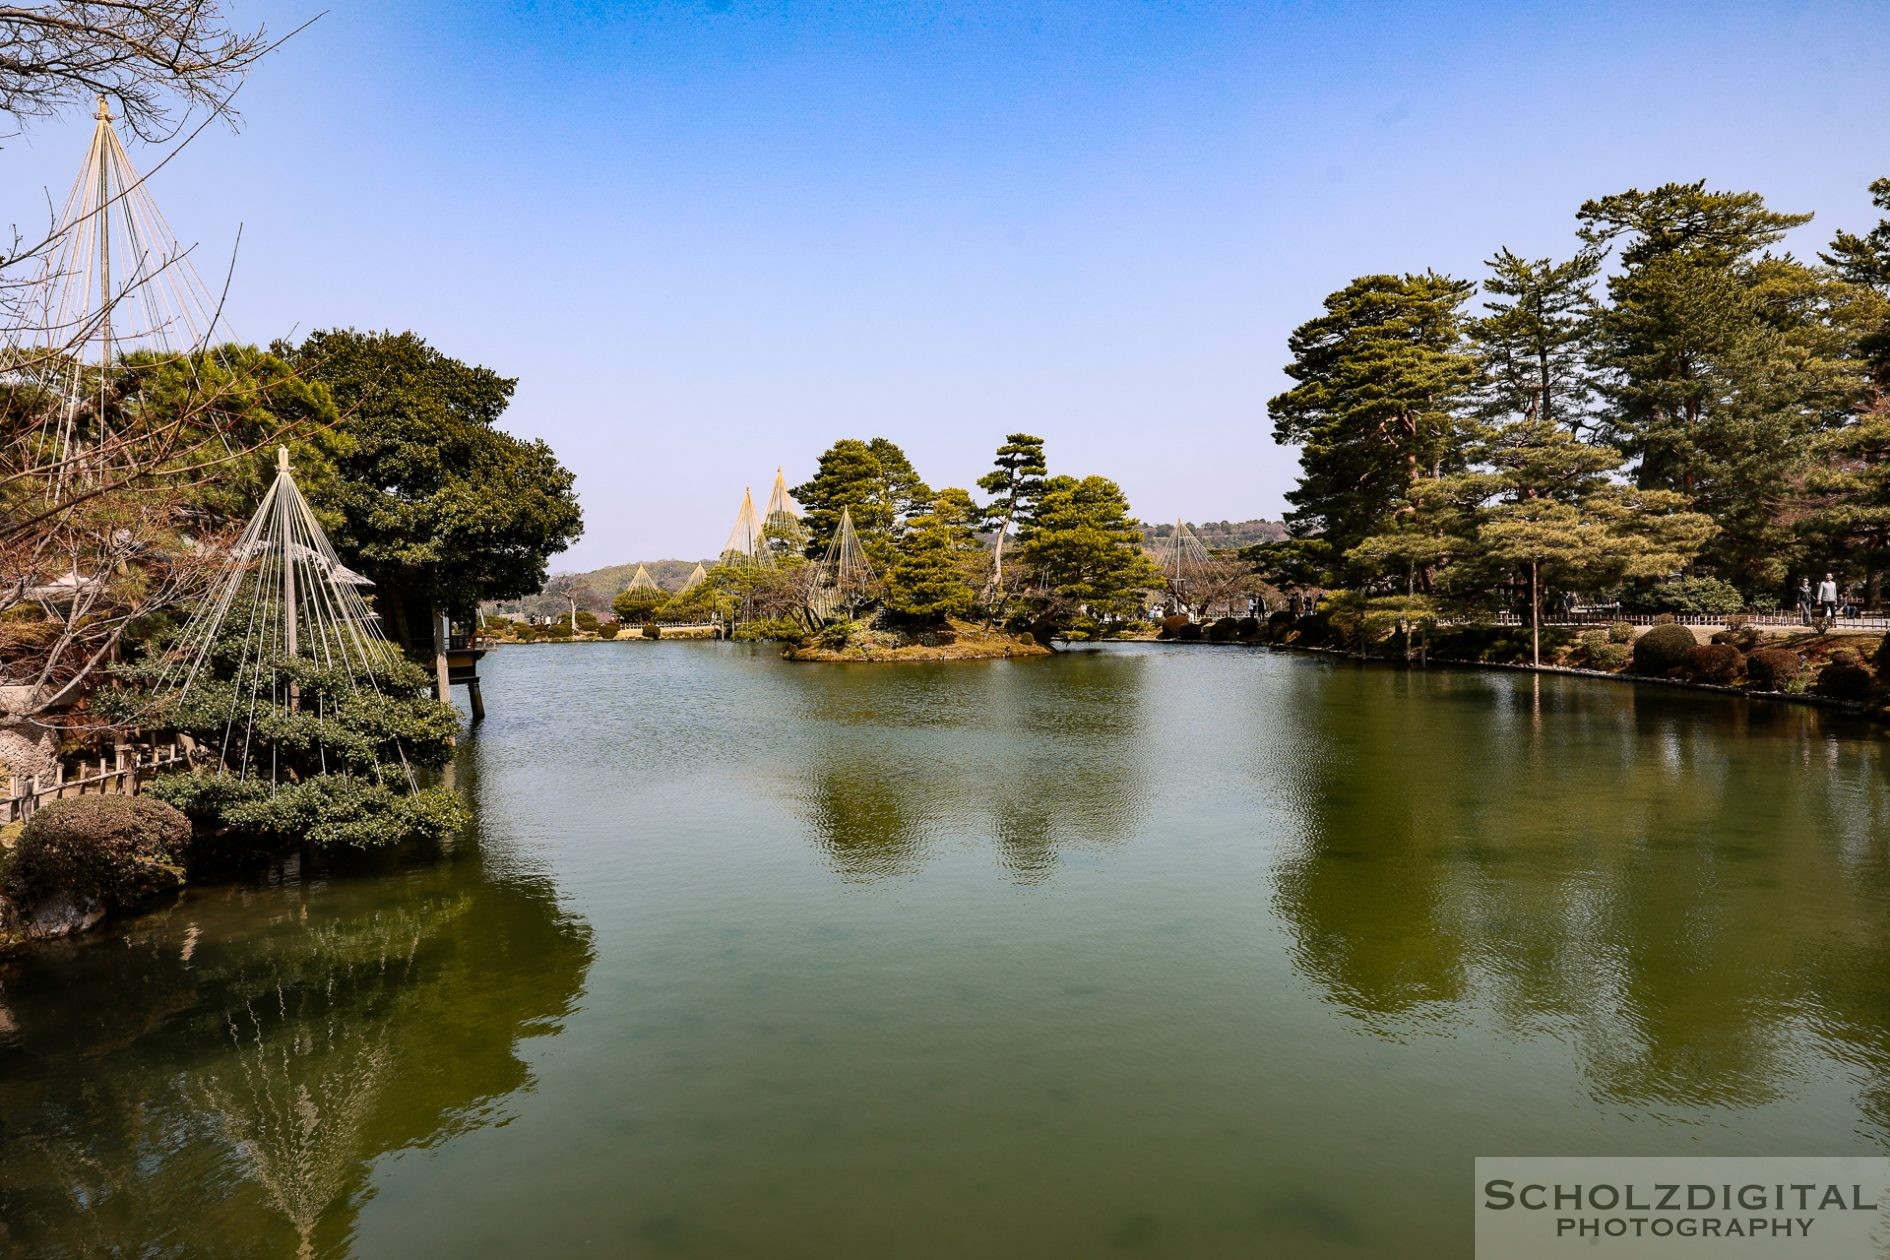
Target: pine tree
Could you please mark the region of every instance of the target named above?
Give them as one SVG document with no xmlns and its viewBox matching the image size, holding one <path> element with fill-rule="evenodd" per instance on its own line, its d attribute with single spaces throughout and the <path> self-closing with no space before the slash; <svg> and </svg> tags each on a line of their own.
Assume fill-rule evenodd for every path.
<svg viewBox="0 0 1890 1260">
<path fill-rule="evenodd" d="M 898 548 L 898 557 L 887 575 L 886 605 L 896 613 L 928 619 L 962 615 L 970 610 L 977 596 L 976 584 L 985 562 L 976 531 L 985 514 L 964 489 L 946 488 L 938 493 L 931 511 L 913 518 Z"/>
<path fill-rule="evenodd" d="M 986 602 L 995 608 L 1003 583 L 1003 559 L 1008 536 L 1019 520 L 1028 520 L 1043 491 L 1047 470 L 1043 440 L 1028 434 L 1016 433 L 1009 435 L 996 454 L 994 471 L 979 479 L 978 487 L 993 497 L 986 509 L 986 521 L 994 536 L 990 576 L 985 589 Z"/>
<path fill-rule="evenodd" d="M 803 507 L 808 539 L 806 553 L 811 559 L 819 557 L 833 540 L 843 509 L 850 509 L 854 527 L 876 568 L 890 564 L 894 546 L 909 517 L 928 508 L 934 497 L 901 449 L 885 438 L 839 440 L 820 456 L 815 477 L 790 491 Z"/>
<path fill-rule="evenodd" d="M 1885 570 L 1890 568 L 1890 216 L 1863 235 L 1839 231 L 1823 259 L 1845 281 L 1870 297 L 1870 305 L 1854 323 L 1862 328 L 1855 348 L 1869 366 L 1870 386 L 1851 422 L 1822 438 L 1805 485 L 1805 514 L 1797 530 L 1816 555 L 1807 557 L 1807 568 L 1843 567 L 1863 570 L 1867 602 L 1877 604 L 1882 597 Z M 1890 179 L 1878 179 L 1869 186 L 1875 206 L 1890 213 Z"/>
<path fill-rule="evenodd" d="M 1591 361 L 1598 308 L 1592 290 L 1600 265 L 1600 254 L 1587 248 L 1568 261 L 1527 260 L 1505 248 L 1487 262 L 1493 274 L 1484 281 L 1486 315 L 1467 324 L 1485 375 L 1478 399 L 1480 413 L 1487 418 L 1536 418 L 1557 423 L 1580 435 L 1595 423 L 1596 381 Z"/>
<path fill-rule="evenodd" d="M 1582 239 L 1593 249 L 1618 249 L 1621 269 L 1608 283 L 1611 304 L 1601 317 L 1599 357 L 1613 409 L 1606 437 L 1634 461 L 1639 486 L 1680 492 L 1715 518 L 1721 529 L 1705 559 L 1721 575 L 1751 593 L 1784 582 L 1790 536 L 1785 512 L 1816 435 L 1843 422 L 1862 382 L 1862 366 L 1848 350 L 1855 340 L 1844 331 L 1856 290 L 1833 274 L 1767 251 L 1811 215 L 1772 212 L 1757 193 L 1706 191 L 1703 181 L 1627 192 L 1590 201 L 1579 212 Z"/>
<path fill-rule="evenodd" d="M 1393 515 L 1413 509 L 1411 486 L 1421 478 L 1437 478 L 1464 465 L 1466 437 L 1474 428 L 1459 408 L 1478 379 L 1478 366 L 1463 342 L 1461 308 L 1473 286 L 1432 272 L 1419 275 L 1362 277 L 1325 299 L 1325 314 L 1296 328 L 1289 343 L 1294 358 L 1285 371 L 1299 383 L 1268 403 L 1276 442 L 1301 445 L 1301 480 L 1287 497 L 1294 506 L 1287 523 L 1295 537 L 1320 536 L 1339 553 L 1389 526 Z"/>
<path fill-rule="evenodd" d="M 1078 605 L 1087 607 L 1091 615 L 1132 614 L 1139 611 L 1143 592 L 1161 587 L 1162 576 L 1142 547 L 1142 533 L 1130 514 L 1128 501 L 1116 482 L 1100 477 L 1048 477 L 1034 514 L 1019 530 L 1020 562 L 1032 572 L 1032 592 L 1042 622 L 1069 616 Z"/>
</svg>

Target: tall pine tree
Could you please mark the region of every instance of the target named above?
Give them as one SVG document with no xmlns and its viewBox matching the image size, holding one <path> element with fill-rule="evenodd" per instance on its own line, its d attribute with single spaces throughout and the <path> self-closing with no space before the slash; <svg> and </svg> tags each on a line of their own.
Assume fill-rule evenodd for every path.
<svg viewBox="0 0 1890 1260">
<path fill-rule="evenodd" d="M 1275 441 L 1301 446 L 1301 477 L 1286 521 L 1295 537 L 1318 536 L 1340 554 L 1419 508 L 1413 484 L 1463 468 L 1474 424 L 1462 408 L 1480 373 L 1463 336 L 1462 307 L 1474 286 L 1436 273 L 1363 276 L 1325 299 L 1325 313 L 1295 329 L 1288 344 L 1294 358 L 1285 370 L 1298 384 L 1269 401 Z"/>
</svg>

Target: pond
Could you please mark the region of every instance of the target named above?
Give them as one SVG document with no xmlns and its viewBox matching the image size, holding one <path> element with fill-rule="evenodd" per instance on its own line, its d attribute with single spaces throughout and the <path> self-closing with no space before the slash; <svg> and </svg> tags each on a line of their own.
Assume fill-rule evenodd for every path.
<svg viewBox="0 0 1890 1260">
<path fill-rule="evenodd" d="M 921 666 L 794 666 L 747 645 L 637 643 L 501 648 L 482 665 L 491 717 L 464 746 L 457 770 L 480 821 L 454 849 L 193 892 L 179 904 L 0 968 L 0 1251 L 31 1254 L 503 1256 L 584 1251 L 645 1257 L 1466 1255 L 1475 1155 L 1890 1153 L 1890 779 L 1881 735 L 1818 711 L 1568 677 L 1375 667 L 1248 649 L 1123 644 L 1037 660 Z"/>
</svg>

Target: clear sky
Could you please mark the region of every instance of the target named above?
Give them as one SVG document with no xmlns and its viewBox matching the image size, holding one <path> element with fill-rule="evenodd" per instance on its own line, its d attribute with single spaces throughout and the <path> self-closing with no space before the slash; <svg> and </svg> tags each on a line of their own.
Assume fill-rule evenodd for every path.
<svg viewBox="0 0 1890 1260">
<path fill-rule="evenodd" d="M 334 2 L 328 13 L 258 70 L 241 94 L 242 131 L 207 133 L 152 182 L 173 226 L 217 277 L 242 224 L 230 317 L 252 341 L 334 325 L 416 329 L 443 350 L 522 378 L 508 428 L 547 440 L 578 476 L 588 530 L 556 569 L 717 551 L 748 484 L 762 496 L 778 463 L 798 482 L 832 438 L 885 436 L 902 444 L 933 485 L 971 485 L 1007 431 L 1043 435 L 1054 471 L 1114 476 L 1147 520 L 1278 516 L 1296 458 L 1271 443 L 1264 404 L 1283 384 L 1286 333 L 1354 274 L 1432 268 L 1473 276 L 1496 247 L 1563 256 L 1583 198 L 1676 179 L 1760 190 L 1779 208 L 1819 214 L 1792 244 L 1809 254 L 1837 228 L 1874 223 L 1865 185 L 1890 171 L 1890 3 L 1236 3 L 1099 0 L 1033 4 L 810 0 L 647 0 L 638 4 Z M 69 186 L 89 123 L 40 124 L 0 149 L 0 214 L 30 224 Z M 286 31 L 320 5 L 228 0 L 238 18 Z"/>
</svg>

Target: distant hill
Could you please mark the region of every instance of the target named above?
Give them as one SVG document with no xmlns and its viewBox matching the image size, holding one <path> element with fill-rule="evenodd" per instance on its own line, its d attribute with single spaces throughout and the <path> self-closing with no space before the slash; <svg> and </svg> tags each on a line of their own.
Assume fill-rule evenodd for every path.
<svg viewBox="0 0 1890 1260">
<path fill-rule="evenodd" d="M 1200 523 L 1187 522 L 1188 528 L 1210 550 L 1238 549 L 1266 542 L 1281 540 L 1287 536 L 1284 525 L 1277 521 L 1255 519 L 1240 522 L 1216 521 Z M 1142 530 L 1146 544 L 1152 546 L 1174 534 L 1174 525 L 1169 524 L 1143 525 Z"/>
<path fill-rule="evenodd" d="M 699 561 L 667 559 L 637 562 L 608 566 L 576 575 L 581 582 L 607 602 L 624 589 L 630 582 L 640 564 L 645 567 L 658 585 L 672 592 L 681 589 Z M 705 570 L 717 563 L 713 558 L 700 561 Z"/>
</svg>

